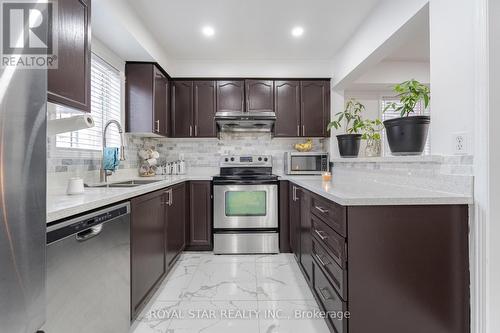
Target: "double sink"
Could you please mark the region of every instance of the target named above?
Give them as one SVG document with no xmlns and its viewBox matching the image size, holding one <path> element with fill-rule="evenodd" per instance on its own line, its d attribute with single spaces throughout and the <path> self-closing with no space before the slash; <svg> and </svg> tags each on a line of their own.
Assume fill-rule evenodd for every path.
<svg viewBox="0 0 500 333">
<path fill-rule="evenodd" d="M 85 185 L 86 187 L 95 188 L 124 188 L 135 187 L 159 182 L 162 180 L 128 180 L 130 181 L 125 181 L 113 183 L 101 184 L 89 185 Z"/>
</svg>

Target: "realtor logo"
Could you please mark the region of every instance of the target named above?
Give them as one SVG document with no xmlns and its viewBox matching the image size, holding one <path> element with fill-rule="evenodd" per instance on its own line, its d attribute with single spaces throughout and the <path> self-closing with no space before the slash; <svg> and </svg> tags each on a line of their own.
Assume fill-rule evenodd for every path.
<svg viewBox="0 0 500 333">
<path fill-rule="evenodd" d="M 0 67 L 7 67 L 14 66 L 17 68 L 57 68 L 57 38 L 56 33 L 57 21 L 57 2 L 50 0 L 19 0 L 15 1 L 9 0 L 0 0 L 1 8 L 1 16 L 2 21 L 1 28 L 1 60 Z"/>
</svg>

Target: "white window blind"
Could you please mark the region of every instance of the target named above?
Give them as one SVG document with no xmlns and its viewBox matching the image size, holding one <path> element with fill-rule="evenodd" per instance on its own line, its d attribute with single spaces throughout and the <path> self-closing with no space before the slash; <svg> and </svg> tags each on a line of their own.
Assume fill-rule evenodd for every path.
<svg viewBox="0 0 500 333">
<path fill-rule="evenodd" d="M 110 65 L 98 56 L 92 53 L 91 66 L 91 114 L 95 123 L 95 127 L 78 131 L 59 134 L 56 137 L 56 148 L 65 148 L 98 151 L 102 150 L 102 134 L 103 128 L 107 121 L 113 119 L 121 121 L 121 96 L 122 92 L 120 75 L 119 71 Z M 107 135 L 107 145 L 111 147 L 120 147 L 120 136 L 113 124 Z M 64 118 L 76 115 L 74 111 L 57 105 L 56 110 L 56 118 Z"/>
<path fill-rule="evenodd" d="M 384 111 L 387 106 L 392 103 L 396 103 L 396 108 L 401 105 L 399 99 L 392 97 L 382 97 L 380 105 L 381 107 L 382 121 L 396 118 L 401 117 L 401 113 L 393 110 L 394 109 L 388 109 L 385 113 Z M 425 109 L 422 101 L 416 104 L 414 115 L 430 115 L 430 107 Z M 384 155 L 390 155 L 390 149 L 387 141 L 385 137 L 386 137 L 385 130 L 383 131 L 384 151 Z M 430 155 L 430 130 L 429 132 L 423 154 L 426 155 Z"/>
</svg>

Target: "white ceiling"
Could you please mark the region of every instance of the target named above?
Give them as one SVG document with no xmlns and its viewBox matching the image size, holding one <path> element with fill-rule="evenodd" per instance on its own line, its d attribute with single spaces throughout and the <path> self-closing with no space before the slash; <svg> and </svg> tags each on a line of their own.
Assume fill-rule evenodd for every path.
<svg viewBox="0 0 500 333">
<path fill-rule="evenodd" d="M 345 43 L 380 0 L 225 0 L 127 0 L 171 59 L 186 60 L 331 60 L 335 54 Z M 203 25 L 212 25 L 215 30 L 215 37 L 207 38 L 200 33 Z M 297 39 L 292 37 L 290 31 L 296 25 L 303 26 L 305 31 L 303 37 Z"/>
</svg>

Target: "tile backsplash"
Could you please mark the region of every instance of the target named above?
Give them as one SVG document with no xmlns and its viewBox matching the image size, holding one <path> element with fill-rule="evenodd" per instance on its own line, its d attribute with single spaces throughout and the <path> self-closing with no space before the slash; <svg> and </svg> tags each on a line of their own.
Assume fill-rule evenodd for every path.
<svg viewBox="0 0 500 333">
<path fill-rule="evenodd" d="M 179 155 L 183 154 L 188 167 L 217 167 L 221 156 L 226 155 L 254 154 L 273 155 L 273 167 L 278 171 L 283 170 L 283 164 L 284 152 L 293 150 L 293 144 L 306 141 L 305 139 L 289 138 L 272 138 L 270 133 L 222 133 L 220 139 L 212 138 L 187 138 L 183 139 L 167 138 L 148 138 L 127 134 L 126 139 L 126 161 L 121 162 L 120 169 L 138 168 L 139 164 L 138 150 L 142 148 L 153 148 L 160 153 L 160 162 L 179 160 Z M 54 138 L 49 136 L 47 143 L 47 154 L 48 158 L 47 165 L 49 173 L 69 173 L 78 175 L 83 177 L 86 173 L 98 170 L 101 162 L 101 153 L 97 151 L 94 152 L 62 149 L 56 148 L 53 142 Z M 313 139 L 314 151 L 324 151 L 324 139 Z"/>
</svg>

